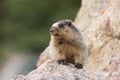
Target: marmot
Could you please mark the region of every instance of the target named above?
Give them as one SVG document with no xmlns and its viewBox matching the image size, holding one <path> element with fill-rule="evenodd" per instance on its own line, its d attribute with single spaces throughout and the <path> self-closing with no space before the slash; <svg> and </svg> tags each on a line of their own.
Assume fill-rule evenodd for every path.
<svg viewBox="0 0 120 80">
<path fill-rule="evenodd" d="M 61 20 L 53 24 L 51 28 L 50 27 L 51 40 L 49 45 L 40 56 L 40 58 L 37 64 L 37 66 L 41 65 L 43 63 L 47 60 L 51 59 L 52 60 L 57 60 L 59 64 L 64 64 L 66 65 L 70 63 L 74 64 L 77 69 L 78 67 L 78 69 L 83 67 L 83 65 L 88 54 L 87 47 L 80 32 L 79 31 L 74 25 L 71 20 L 65 19 L 67 20 Z"/>
</svg>

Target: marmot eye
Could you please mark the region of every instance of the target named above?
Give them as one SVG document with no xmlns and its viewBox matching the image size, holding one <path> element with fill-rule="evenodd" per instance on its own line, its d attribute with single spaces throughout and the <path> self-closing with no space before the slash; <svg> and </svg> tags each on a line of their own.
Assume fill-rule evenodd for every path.
<svg viewBox="0 0 120 80">
<path fill-rule="evenodd" d="M 64 25 L 62 24 L 57 25 L 61 28 L 64 28 Z"/>
</svg>

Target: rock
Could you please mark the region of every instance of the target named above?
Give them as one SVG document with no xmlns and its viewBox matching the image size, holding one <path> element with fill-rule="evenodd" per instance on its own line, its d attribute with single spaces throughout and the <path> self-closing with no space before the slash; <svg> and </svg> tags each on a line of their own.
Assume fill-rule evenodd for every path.
<svg viewBox="0 0 120 80">
<path fill-rule="evenodd" d="M 19 76 L 15 77 L 16 78 L 12 80 L 25 80 L 23 79 L 28 80 L 76 80 L 85 79 L 89 79 L 89 78 L 86 74 L 85 76 L 86 72 L 85 69 L 78 69 L 74 68 L 72 64 L 69 66 L 64 65 L 60 65 L 54 61 L 48 61 L 46 62 L 35 70 L 31 72 L 27 75 L 25 77 L 21 76 L 23 77 Z"/>
<path fill-rule="evenodd" d="M 18 76 L 14 76 L 11 80 L 25 80 L 25 76 L 21 75 L 16 75 Z"/>
<path fill-rule="evenodd" d="M 120 78 L 120 57 L 119 59 L 120 54 L 119 56 L 115 56 L 111 59 L 109 63 L 106 67 L 106 68 L 101 71 L 89 71 L 84 68 L 82 69 L 76 69 L 72 64 L 68 66 L 64 65 L 60 65 L 55 61 L 47 61 L 35 70 L 31 71 L 28 75 L 25 76 L 21 75 L 16 76 L 12 79 L 10 80 L 119 80 Z"/>
<path fill-rule="evenodd" d="M 83 0 L 82 7 L 78 13 L 74 23 L 75 23 L 76 26 L 78 26 L 78 30 L 79 28 L 84 36 L 84 40 L 85 39 L 89 49 L 89 54 L 87 66 L 88 66 L 87 69 L 92 70 L 102 70 L 107 64 L 110 60 L 112 56 L 119 54 L 120 54 L 120 21 L 120 11 L 117 9 L 120 9 L 120 0 L 87 0 Z"/>
</svg>

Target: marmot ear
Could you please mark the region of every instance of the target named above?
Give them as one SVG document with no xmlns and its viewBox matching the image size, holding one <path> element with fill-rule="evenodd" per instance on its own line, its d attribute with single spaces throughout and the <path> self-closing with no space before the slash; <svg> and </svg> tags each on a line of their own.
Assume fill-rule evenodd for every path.
<svg viewBox="0 0 120 80">
<path fill-rule="evenodd" d="M 70 20 L 68 20 L 68 26 L 71 26 L 72 25 L 72 21 Z"/>
</svg>

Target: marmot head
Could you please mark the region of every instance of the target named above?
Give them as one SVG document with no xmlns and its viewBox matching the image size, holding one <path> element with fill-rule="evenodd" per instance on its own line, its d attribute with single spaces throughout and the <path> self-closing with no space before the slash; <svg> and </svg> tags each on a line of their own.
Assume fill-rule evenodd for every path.
<svg viewBox="0 0 120 80">
<path fill-rule="evenodd" d="M 65 19 L 67 20 L 61 20 L 53 24 L 51 28 L 50 27 L 50 32 L 53 37 L 60 38 L 68 38 L 72 36 L 75 36 L 75 33 L 78 32 L 79 32 L 73 24 L 71 20 Z"/>
</svg>

